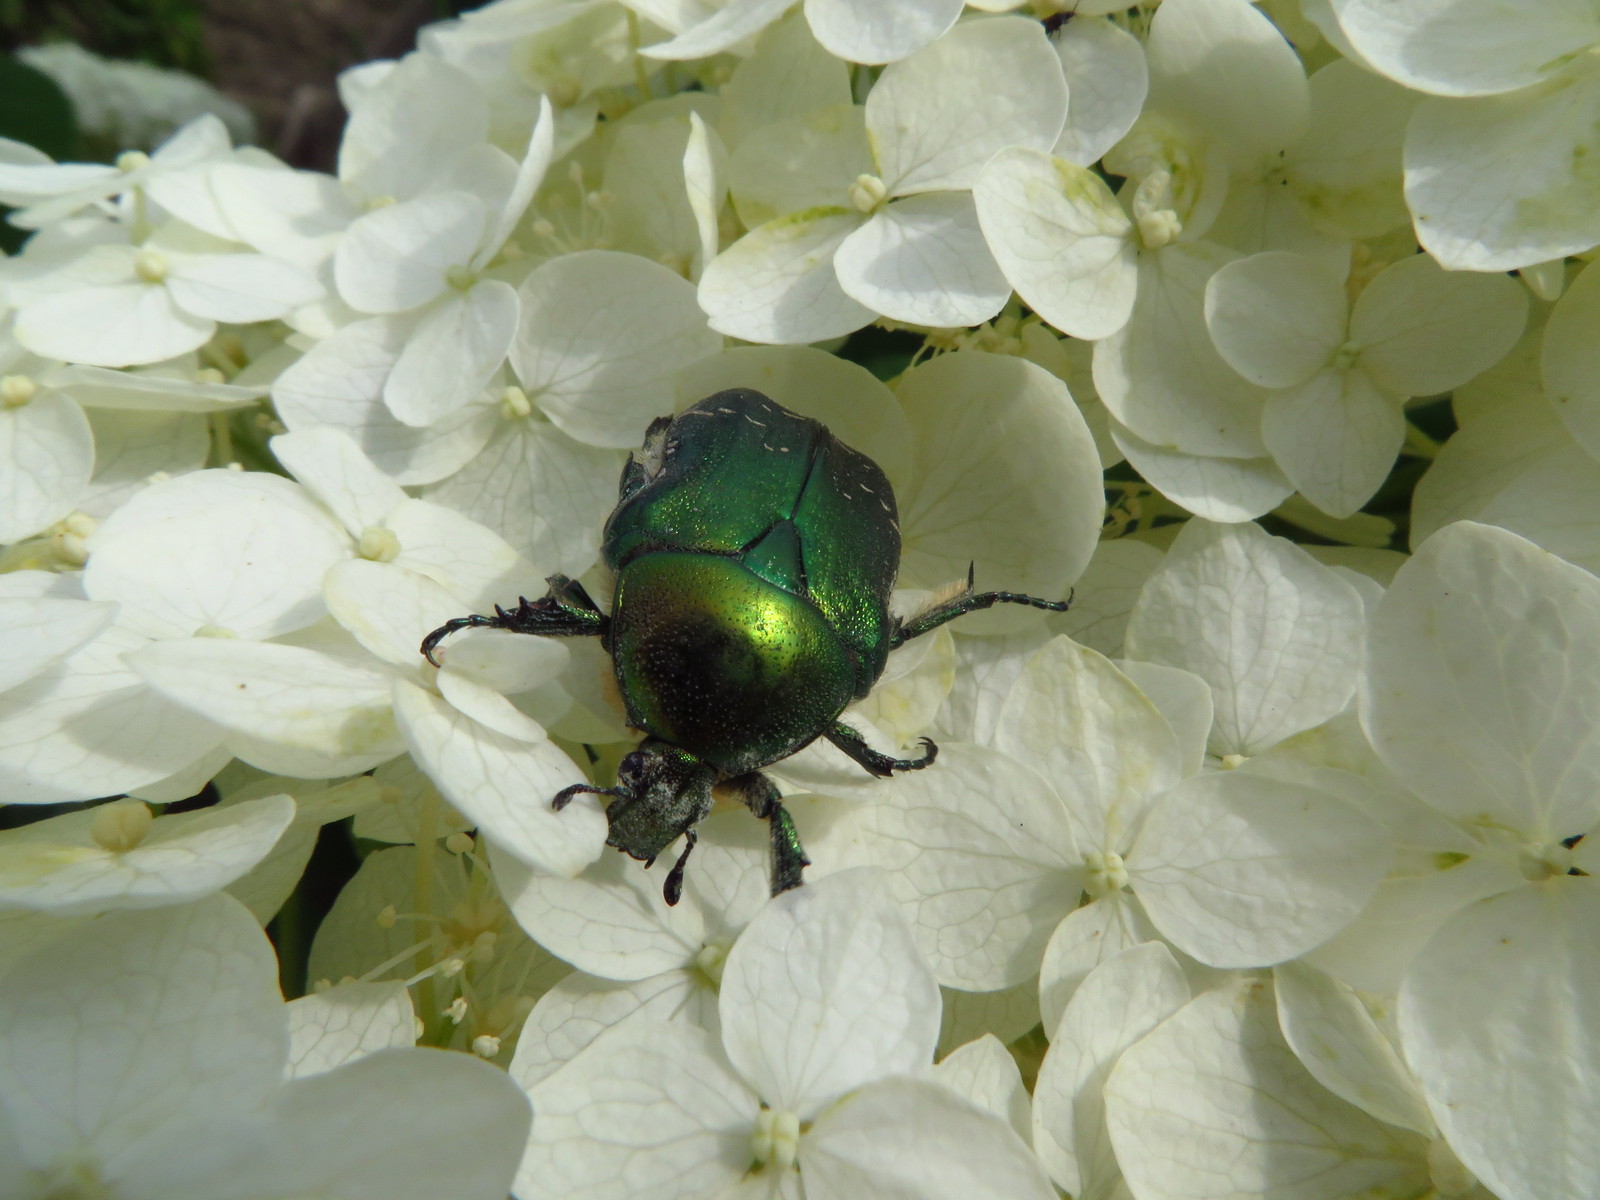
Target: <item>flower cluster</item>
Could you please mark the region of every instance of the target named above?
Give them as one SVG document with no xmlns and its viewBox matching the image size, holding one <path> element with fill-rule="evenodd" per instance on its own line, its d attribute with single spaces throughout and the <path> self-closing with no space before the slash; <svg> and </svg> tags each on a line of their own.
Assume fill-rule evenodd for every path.
<svg viewBox="0 0 1600 1200">
<path fill-rule="evenodd" d="M 1600 853 L 1600 366 L 1600 62 L 1600 18 L 1558 0 L 1078 0 L 499 0 L 423 31 L 417 51 L 340 78 L 348 119 L 334 175 L 289 168 L 207 115 L 111 164 L 64 163 L 0 140 L 0 199 L 29 240 L 0 266 L 0 964 L 0 1196 L 55 1198 L 640 1198 L 1209 1200 L 1226 1195 L 1584 1200 L 1600 1190 Z M 901 613 L 960 581 L 1075 602 L 1066 614 L 998 607 L 908 643 L 844 720 L 880 755 L 940 744 L 930 770 L 879 780 L 821 741 L 770 767 L 810 857 L 805 886 L 770 897 L 768 830 L 733 803 L 706 818 L 677 904 L 661 890 L 676 844 L 652 870 L 607 848 L 607 812 L 573 784 L 606 788 L 634 743 L 598 640 L 467 629 L 427 662 L 425 634 L 568 577 L 609 598 L 600 537 L 625 463 L 652 421 L 729 387 L 751 388 L 823 424 L 882 468 L 899 500 Z M 347 823 L 361 861 L 314 932 L 304 927 L 307 862 L 334 823 Z M 1411 420 L 1448 397 L 1455 430 L 1441 442 Z M 1407 555 L 1383 501 L 1412 487 Z"/>
</svg>

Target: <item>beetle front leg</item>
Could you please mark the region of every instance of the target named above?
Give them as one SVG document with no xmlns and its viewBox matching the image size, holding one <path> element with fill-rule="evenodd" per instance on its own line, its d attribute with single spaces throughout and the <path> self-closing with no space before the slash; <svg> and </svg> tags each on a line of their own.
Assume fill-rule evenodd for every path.
<svg viewBox="0 0 1600 1200">
<path fill-rule="evenodd" d="M 915 759 L 900 759 L 875 751 L 868 745 L 859 732 L 844 723 L 837 721 L 822 735 L 830 742 L 871 774 L 880 778 L 889 777 L 893 771 L 920 770 L 932 764 L 937 756 L 937 745 L 930 739 L 925 737 L 920 740 L 925 752 L 922 757 Z"/>
<path fill-rule="evenodd" d="M 782 805 L 781 794 L 774 783 L 760 772 L 751 772 L 727 781 L 721 786 L 734 792 L 755 816 L 769 822 L 772 862 L 771 895 L 776 896 L 803 884 L 803 869 L 811 863 L 805 853 L 792 817 Z"/>
<path fill-rule="evenodd" d="M 968 613 L 989 608 L 998 603 L 1022 604 L 1052 612 L 1065 612 L 1069 610 L 1073 597 L 1072 591 L 1064 601 L 1052 601 L 1019 593 L 1000 591 L 978 593 L 974 591 L 974 567 L 970 564 L 965 588 L 949 599 L 937 602 L 900 623 L 891 638 L 890 649 L 896 649 L 907 641 Z"/>
<path fill-rule="evenodd" d="M 476 614 L 453 619 L 428 634 L 421 644 L 421 652 L 432 665 L 439 666 L 433 655 L 441 640 L 462 629 L 472 627 L 496 628 L 518 633 L 541 636 L 597 636 L 604 639 L 609 631 L 609 619 L 598 607 L 580 583 L 558 573 L 547 578 L 550 590 L 536 602 L 520 596 L 517 608 L 508 610 L 496 604 L 493 616 Z"/>
</svg>

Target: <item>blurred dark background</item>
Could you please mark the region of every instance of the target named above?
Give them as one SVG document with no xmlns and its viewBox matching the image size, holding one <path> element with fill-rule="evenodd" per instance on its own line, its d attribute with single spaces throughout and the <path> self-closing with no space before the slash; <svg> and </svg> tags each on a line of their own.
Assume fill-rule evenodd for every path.
<svg viewBox="0 0 1600 1200">
<path fill-rule="evenodd" d="M 10 53 L 20 47 L 65 39 L 103 56 L 183 69 L 206 80 L 253 112 L 259 126 L 258 143 L 294 166 L 332 170 L 344 117 L 333 82 L 341 69 L 373 59 L 394 57 L 412 48 L 418 27 L 474 6 L 478 0 L 0 0 L 0 50 L 8 56 L 0 81 L 0 135 L 22 136 L 59 158 L 88 157 L 79 147 L 59 144 L 73 135 L 50 110 L 56 101 Z"/>
</svg>

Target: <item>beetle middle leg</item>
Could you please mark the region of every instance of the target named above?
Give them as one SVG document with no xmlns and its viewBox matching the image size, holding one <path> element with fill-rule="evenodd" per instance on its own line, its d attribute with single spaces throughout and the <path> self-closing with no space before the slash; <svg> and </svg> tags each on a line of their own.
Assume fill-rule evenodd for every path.
<svg viewBox="0 0 1600 1200">
<path fill-rule="evenodd" d="M 842 722 L 835 721 L 823 734 L 826 739 L 875 777 L 886 778 L 896 771 L 920 770 L 932 764 L 937 756 L 937 746 L 929 737 L 920 739 L 925 753 L 917 759 L 900 759 L 873 750 L 856 730 Z"/>
<path fill-rule="evenodd" d="M 439 666 L 433 653 L 443 639 L 462 629 L 473 627 L 486 627 L 539 636 L 598 636 L 604 638 L 609 630 L 609 619 L 599 608 L 580 583 L 563 575 L 548 576 L 549 592 L 536 602 L 520 596 L 517 608 L 508 610 L 496 604 L 493 616 L 478 614 L 452 619 L 428 634 L 420 645 L 421 652 L 432 665 Z"/>
<path fill-rule="evenodd" d="M 771 895 L 776 896 L 803 883 L 803 869 L 811 863 L 805 853 L 792 818 L 781 802 L 781 794 L 775 784 L 761 772 L 755 771 L 727 780 L 720 786 L 735 793 L 756 817 L 767 820 L 770 828 L 772 861 Z"/>
<path fill-rule="evenodd" d="M 1067 612 L 1072 602 L 1072 592 L 1064 601 L 1052 601 L 1023 594 L 1004 591 L 980 592 L 974 591 L 974 567 L 970 565 L 965 588 L 949 599 L 938 602 L 900 623 L 890 640 L 890 650 L 896 649 L 907 641 L 968 613 L 989 608 L 998 603 L 1022 604 L 1052 612 Z"/>
</svg>

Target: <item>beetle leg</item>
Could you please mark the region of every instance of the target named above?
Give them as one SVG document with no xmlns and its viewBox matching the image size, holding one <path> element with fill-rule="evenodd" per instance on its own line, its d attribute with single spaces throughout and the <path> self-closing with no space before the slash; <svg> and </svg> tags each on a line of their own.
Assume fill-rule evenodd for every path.
<svg viewBox="0 0 1600 1200">
<path fill-rule="evenodd" d="M 899 759 L 873 750 L 856 730 L 837 720 L 822 736 L 876 777 L 889 777 L 895 770 L 905 771 L 922 769 L 930 765 L 937 757 L 937 746 L 931 739 L 922 738 L 921 743 L 925 749 L 923 756 L 916 759 Z"/>
<path fill-rule="evenodd" d="M 670 906 L 675 906 L 681 898 L 685 870 L 687 861 L 698 840 L 698 835 L 694 829 L 689 829 L 684 833 L 685 847 L 669 873 L 664 886 L 663 895 L 666 903 Z"/>
<path fill-rule="evenodd" d="M 966 587 L 953 597 L 936 603 L 900 623 L 890 640 L 890 650 L 896 649 L 907 641 L 968 613 L 989 608 L 998 603 L 1022 604 L 1052 612 L 1067 612 L 1072 602 L 1072 592 L 1064 601 L 1052 601 L 1023 594 L 1004 591 L 974 592 L 974 567 L 970 563 Z"/>
<path fill-rule="evenodd" d="M 496 604 L 493 617 L 477 614 L 451 620 L 428 634 L 421 644 L 421 652 L 430 663 L 438 667 L 434 652 L 443 639 L 466 627 L 485 627 L 538 636 L 606 636 L 609 630 L 609 618 L 601 611 L 579 582 L 562 575 L 553 575 L 547 578 L 551 590 L 536 602 L 520 596 L 517 608 L 508 610 Z"/>
<path fill-rule="evenodd" d="M 803 883 L 803 869 L 811 863 L 805 853 L 792 818 L 781 802 L 781 794 L 775 784 L 761 772 L 751 772 L 726 781 L 722 786 L 734 792 L 756 817 L 767 820 L 770 828 L 772 860 L 771 895 L 776 896 Z"/>
<path fill-rule="evenodd" d="M 579 794 L 593 794 L 617 797 L 631 795 L 630 790 L 624 787 L 603 787 L 586 784 L 577 784 L 561 789 L 551 801 L 551 807 L 559 813 Z"/>
</svg>

